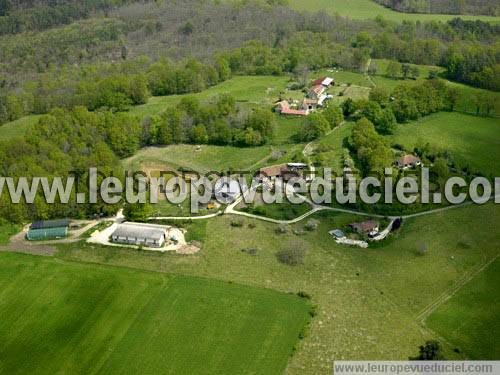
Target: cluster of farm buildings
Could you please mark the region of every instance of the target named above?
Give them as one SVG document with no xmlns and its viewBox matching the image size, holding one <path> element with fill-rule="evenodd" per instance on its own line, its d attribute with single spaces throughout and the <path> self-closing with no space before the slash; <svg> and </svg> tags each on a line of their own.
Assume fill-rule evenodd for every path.
<svg viewBox="0 0 500 375">
<path fill-rule="evenodd" d="M 299 102 L 284 100 L 277 103 L 275 109 L 276 112 L 286 116 L 307 116 L 318 108 L 323 106 L 325 101 L 332 98 L 326 91 L 334 84 L 333 78 L 327 77 L 323 77 L 313 82 L 312 86 L 309 90 L 306 98 Z"/>
</svg>

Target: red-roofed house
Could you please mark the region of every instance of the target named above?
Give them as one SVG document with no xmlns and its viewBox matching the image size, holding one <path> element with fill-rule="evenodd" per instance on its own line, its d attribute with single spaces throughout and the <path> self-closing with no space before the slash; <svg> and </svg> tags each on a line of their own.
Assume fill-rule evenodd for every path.
<svg viewBox="0 0 500 375">
<path fill-rule="evenodd" d="M 397 160 L 396 159 L 396 164 L 398 168 L 403 169 L 414 168 L 420 165 L 421 165 L 421 159 L 416 156 L 409 154 L 408 154 L 401 157 Z"/>
<path fill-rule="evenodd" d="M 287 101 L 280 101 L 282 102 L 278 102 L 275 108 L 275 111 L 283 115 L 294 116 L 306 116 L 310 113 L 308 109 L 295 109 L 291 108 L 289 102 Z"/>
<path fill-rule="evenodd" d="M 314 86 L 318 86 L 321 85 L 327 87 L 331 86 L 334 82 L 333 78 L 327 77 L 323 77 L 313 81 L 312 85 Z"/>
</svg>

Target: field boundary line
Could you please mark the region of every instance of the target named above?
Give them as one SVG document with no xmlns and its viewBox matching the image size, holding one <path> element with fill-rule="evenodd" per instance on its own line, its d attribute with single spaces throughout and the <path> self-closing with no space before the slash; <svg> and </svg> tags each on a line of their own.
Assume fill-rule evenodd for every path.
<svg viewBox="0 0 500 375">
<path fill-rule="evenodd" d="M 416 317 L 417 321 L 419 321 L 425 325 L 425 320 L 440 306 L 448 300 L 467 284 L 475 277 L 482 272 L 498 258 L 500 255 L 499 253 L 492 258 L 481 264 L 473 270 L 471 272 L 467 273 L 452 286 L 449 290 L 444 292 L 435 300 L 421 310 Z"/>
</svg>

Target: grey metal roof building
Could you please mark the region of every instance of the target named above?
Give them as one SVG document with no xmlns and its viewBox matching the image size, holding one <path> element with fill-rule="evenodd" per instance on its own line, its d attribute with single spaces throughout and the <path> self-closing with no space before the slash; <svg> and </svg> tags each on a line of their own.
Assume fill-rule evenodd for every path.
<svg viewBox="0 0 500 375">
<path fill-rule="evenodd" d="M 61 220 L 57 220 L 37 221 L 32 223 L 30 227 L 30 229 L 44 229 L 53 228 L 68 227 L 70 223 L 70 219 L 59 219 Z"/>
<path fill-rule="evenodd" d="M 163 246 L 168 240 L 168 232 L 165 227 L 158 225 L 135 223 L 124 223 L 117 226 L 111 237 L 112 241 L 114 242 L 139 246 L 142 245 L 148 247 L 153 247 L 158 248 Z"/>
</svg>

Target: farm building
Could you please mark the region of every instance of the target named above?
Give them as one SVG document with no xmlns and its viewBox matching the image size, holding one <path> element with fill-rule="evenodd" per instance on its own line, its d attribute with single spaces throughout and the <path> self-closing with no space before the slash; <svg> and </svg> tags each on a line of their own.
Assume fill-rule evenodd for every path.
<svg viewBox="0 0 500 375">
<path fill-rule="evenodd" d="M 328 87 L 334 84 L 334 79 L 329 77 L 323 77 L 313 81 L 313 86 L 317 86 L 321 85 L 327 87 Z"/>
<path fill-rule="evenodd" d="M 39 229 L 57 228 L 62 227 L 69 227 L 70 223 L 70 219 L 61 219 L 59 220 L 38 221 L 32 223 L 30 227 L 30 229 L 34 229 L 32 230 Z"/>
<path fill-rule="evenodd" d="M 421 159 L 416 156 L 409 154 L 408 154 L 401 157 L 395 162 L 398 168 L 403 169 L 414 168 L 421 165 Z"/>
<path fill-rule="evenodd" d="M 118 243 L 158 248 L 163 247 L 165 244 L 176 241 L 176 238 L 169 236 L 169 232 L 168 227 L 157 225 L 137 223 L 127 223 L 129 222 L 118 225 L 118 226 L 111 236 L 112 241 Z"/>
<path fill-rule="evenodd" d="M 378 233 L 379 229 L 379 222 L 372 220 L 367 220 L 367 221 L 356 223 L 349 224 L 349 227 L 356 232 L 362 234 L 367 234 L 371 236 L 375 235 Z"/>
<path fill-rule="evenodd" d="M 64 238 L 67 237 L 68 227 L 55 227 L 51 228 L 31 229 L 27 232 L 26 238 L 30 241 L 50 240 Z"/>
<path fill-rule="evenodd" d="M 288 181 L 292 178 L 297 177 L 301 177 L 303 169 L 307 168 L 307 164 L 297 163 L 290 163 L 288 164 L 284 164 L 276 165 L 265 167 L 260 169 L 258 177 L 261 179 L 266 178 L 266 177 L 272 180 L 279 177 L 283 179 L 283 181 Z"/>
<path fill-rule="evenodd" d="M 307 110 L 312 111 L 317 109 L 318 105 L 318 100 L 305 98 L 302 102 L 301 106 L 303 110 Z"/>
<path fill-rule="evenodd" d="M 70 223 L 70 219 L 62 219 L 58 220 L 38 221 L 32 223 L 26 237 L 29 241 L 44 240 L 49 240 L 63 238 L 67 236 L 68 230 Z"/>
<path fill-rule="evenodd" d="M 297 109 L 291 108 L 290 104 L 289 102 L 285 100 L 277 103 L 275 109 L 276 112 L 282 114 L 282 115 L 293 116 L 307 116 L 309 113 L 309 111 L 305 109 Z"/>
<path fill-rule="evenodd" d="M 337 239 L 342 239 L 346 238 L 346 236 L 343 231 L 339 229 L 337 229 L 329 231 L 329 234 L 333 237 Z"/>
<path fill-rule="evenodd" d="M 309 91 L 308 95 L 310 99 L 314 99 L 318 101 L 318 102 L 324 97 L 326 97 L 325 93 L 326 89 L 324 86 L 320 85 L 315 85 L 317 86 L 313 86 Z"/>
</svg>

